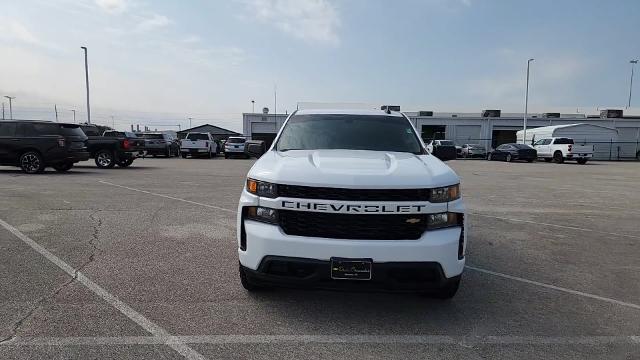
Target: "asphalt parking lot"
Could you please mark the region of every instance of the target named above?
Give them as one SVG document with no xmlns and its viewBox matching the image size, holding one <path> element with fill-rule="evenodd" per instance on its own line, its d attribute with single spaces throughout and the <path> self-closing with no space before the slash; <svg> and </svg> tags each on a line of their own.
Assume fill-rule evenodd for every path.
<svg viewBox="0 0 640 360">
<path fill-rule="evenodd" d="M 470 359 L 488 358 L 639 359 L 640 351 L 640 163 L 595 162 L 584 164 L 513 163 L 457 160 L 449 163 L 462 178 L 462 190 L 470 215 L 468 264 L 458 296 L 447 302 L 417 295 L 286 290 L 249 294 L 238 284 L 234 210 L 252 160 L 140 159 L 129 169 L 100 170 L 87 161 L 67 174 L 22 175 L 16 168 L 0 167 L 0 340 L 0 359 L 137 358 L 147 359 L 324 358 L 405 358 Z"/>
</svg>

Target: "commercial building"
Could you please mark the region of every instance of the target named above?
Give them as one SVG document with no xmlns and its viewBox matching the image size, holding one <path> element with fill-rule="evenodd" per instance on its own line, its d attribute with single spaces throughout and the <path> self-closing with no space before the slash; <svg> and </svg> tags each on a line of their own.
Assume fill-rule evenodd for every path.
<svg viewBox="0 0 640 360">
<path fill-rule="evenodd" d="M 216 126 L 208 124 L 198 126 L 188 129 L 182 130 L 177 132 L 178 138 L 184 139 L 189 132 L 201 132 L 205 133 L 210 132 L 214 139 L 221 140 L 225 140 L 229 137 L 234 136 L 242 136 L 242 134 L 226 129 Z"/>
<path fill-rule="evenodd" d="M 433 139 L 447 139 L 452 140 L 458 145 L 469 143 L 481 144 L 488 148 L 494 148 L 503 143 L 516 142 L 516 131 L 523 129 L 523 113 L 503 113 L 499 110 L 485 110 L 479 113 L 458 113 L 423 111 L 404 112 L 414 124 L 424 140 L 429 141 Z M 598 139 L 602 144 L 598 146 L 597 159 L 619 159 L 634 158 L 640 155 L 640 116 L 623 115 L 622 110 L 603 110 L 600 115 L 545 113 L 529 113 L 527 127 L 532 128 L 545 126 L 587 123 L 616 129 L 618 133 L 617 138 L 611 138 L 608 142 Z M 288 115 L 284 114 L 254 113 L 243 113 L 243 134 L 249 138 L 265 141 L 269 146 Z"/>
</svg>

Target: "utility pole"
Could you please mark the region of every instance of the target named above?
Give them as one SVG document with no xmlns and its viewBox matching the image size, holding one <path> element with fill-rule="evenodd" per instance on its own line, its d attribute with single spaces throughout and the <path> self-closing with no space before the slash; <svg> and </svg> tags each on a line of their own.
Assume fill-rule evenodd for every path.
<svg viewBox="0 0 640 360">
<path fill-rule="evenodd" d="M 73 121 L 75 125 L 76 122 L 76 110 L 74 109 L 70 110 L 73 112 Z"/>
<path fill-rule="evenodd" d="M 113 115 L 109 116 L 111 117 L 112 123 L 112 127 L 115 131 L 115 120 Z"/>
<path fill-rule="evenodd" d="M 57 123 L 58 121 L 58 117 L 57 104 L 54 104 L 55 117 L 56 121 Z"/>
<path fill-rule="evenodd" d="M 631 74 L 629 91 L 629 95 L 627 109 L 631 107 L 631 100 L 633 83 L 634 71 L 634 67 L 638 62 L 637 58 L 633 60 L 630 60 L 631 68 Z"/>
<path fill-rule="evenodd" d="M 82 47 L 80 48 L 84 50 L 85 73 L 86 87 L 87 116 L 87 123 L 89 124 L 91 123 L 90 116 L 90 111 L 89 90 L 89 81 L 88 66 L 87 51 L 87 47 Z"/>
<path fill-rule="evenodd" d="M 255 100 L 251 100 L 252 106 L 252 113 L 255 113 Z"/>
<path fill-rule="evenodd" d="M 274 121 L 277 125 L 277 84 L 274 83 Z"/>
<path fill-rule="evenodd" d="M 5 120 L 5 105 L 3 101 L 2 104 L 2 120 Z"/>
<path fill-rule="evenodd" d="M 528 104 L 529 85 L 530 69 L 530 63 L 535 60 L 532 58 L 527 61 L 526 83 L 525 107 L 524 117 L 523 128 L 523 143 L 526 144 L 527 142 L 526 134 L 527 126 Z"/>
<path fill-rule="evenodd" d="M 189 123 L 189 129 L 193 128 L 192 127 L 192 117 L 188 117 Z"/>
<path fill-rule="evenodd" d="M 9 99 L 9 106 L 10 116 L 10 120 L 13 120 L 12 111 L 12 100 L 16 98 L 15 97 L 7 96 L 3 96 L 8 99 Z"/>
</svg>

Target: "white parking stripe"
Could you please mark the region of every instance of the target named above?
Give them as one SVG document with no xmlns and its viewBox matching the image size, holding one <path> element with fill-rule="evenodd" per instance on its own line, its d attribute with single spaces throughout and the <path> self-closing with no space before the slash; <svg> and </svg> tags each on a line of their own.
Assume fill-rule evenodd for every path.
<svg viewBox="0 0 640 360">
<path fill-rule="evenodd" d="M 626 302 L 610 298 L 600 296 L 575 290 L 565 288 L 553 285 L 527 279 L 510 275 L 492 271 L 467 265 L 466 268 L 483 273 L 492 275 L 512 280 L 530 284 L 563 292 L 603 301 L 610 303 L 615 304 L 640 310 L 640 305 Z"/>
<path fill-rule="evenodd" d="M 612 344 L 625 345 L 640 345 L 640 336 L 578 336 L 564 337 L 542 336 L 458 336 L 436 335 L 193 335 L 191 336 L 171 336 L 166 338 L 146 336 L 103 337 L 32 337 L 18 338 L 14 341 L 0 346 L 93 346 L 116 345 L 148 345 L 174 343 L 181 344 L 262 344 L 287 343 L 354 344 L 449 344 L 456 345 L 460 344 L 469 345 L 499 344 L 522 345 L 538 345 L 542 344 L 553 345 L 608 345 Z"/>
<path fill-rule="evenodd" d="M 99 180 L 99 183 L 126 189 L 129 190 L 143 193 L 156 196 L 188 203 L 202 206 L 219 210 L 235 214 L 237 211 L 224 208 L 212 205 L 197 202 L 179 198 L 174 197 L 167 195 L 152 192 L 144 190 L 137 189 L 121 185 L 116 184 L 101 180 Z"/>
<path fill-rule="evenodd" d="M 640 305 L 630 303 L 573 290 L 522 278 L 470 266 L 465 266 L 469 269 L 488 274 L 543 287 L 557 290 L 594 299 L 634 308 L 640 310 Z M 510 221 L 518 222 L 522 222 L 553 227 L 557 227 L 583 231 L 605 233 L 603 234 L 635 238 L 640 238 L 640 236 L 603 232 L 595 230 L 585 229 L 577 227 L 552 224 L 543 223 L 526 220 L 507 218 L 476 213 L 470 213 L 470 215 L 493 218 Z M 176 200 L 184 201 L 192 204 L 224 210 L 229 212 L 238 213 L 234 211 L 210 205 L 163 195 L 111 183 L 101 180 L 100 183 L 119 187 L 152 195 L 170 198 Z"/>
<path fill-rule="evenodd" d="M 516 219 L 504 217 L 474 213 L 470 213 L 470 215 L 497 219 L 515 222 L 519 222 L 545 226 L 552 227 L 562 228 L 581 231 L 588 232 L 592 232 L 609 235 L 639 239 L 640 239 L 640 236 L 601 231 L 592 229 L 588 229 L 575 226 L 563 225 L 553 224 L 520 219 Z"/>
<path fill-rule="evenodd" d="M 66 273 L 93 292 L 130 319 L 150 333 L 155 337 L 166 339 L 172 337 L 169 333 L 158 325 L 154 323 L 107 291 L 68 264 L 22 233 L 17 229 L 0 218 L 0 225 Z M 198 360 L 206 358 L 184 343 L 177 341 L 164 343 L 188 359 Z M 8 344 L 13 341 L 7 341 Z"/>
</svg>

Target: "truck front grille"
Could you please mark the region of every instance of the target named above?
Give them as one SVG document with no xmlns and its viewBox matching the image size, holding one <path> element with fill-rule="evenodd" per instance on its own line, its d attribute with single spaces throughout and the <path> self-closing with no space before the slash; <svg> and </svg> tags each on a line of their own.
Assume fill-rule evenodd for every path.
<svg viewBox="0 0 640 360">
<path fill-rule="evenodd" d="M 283 210 L 279 210 L 279 225 L 286 234 L 299 236 L 344 239 L 389 240 L 418 240 L 426 230 L 427 219 L 425 214 L 341 214 Z"/>
<path fill-rule="evenodd" d="M 356 189 L 344 188 L 314 187 L 280 184 L 278 186 L 278 195 L 282 197 L 331 200 L 354 201 L 429 201 L 429 189 Z"/>
</svg>

